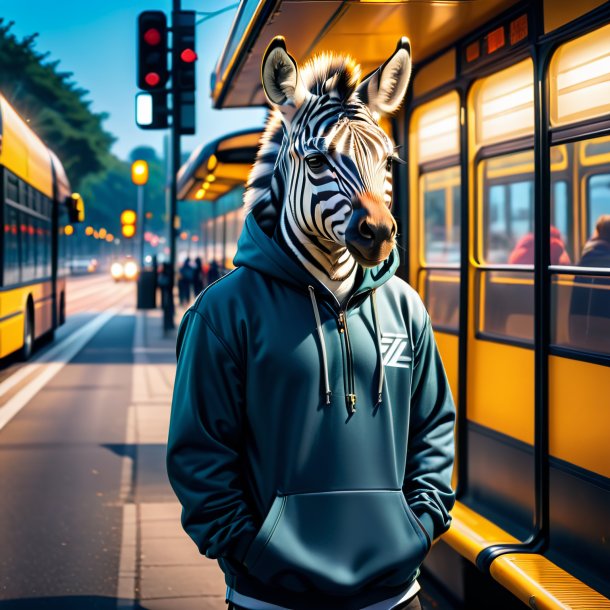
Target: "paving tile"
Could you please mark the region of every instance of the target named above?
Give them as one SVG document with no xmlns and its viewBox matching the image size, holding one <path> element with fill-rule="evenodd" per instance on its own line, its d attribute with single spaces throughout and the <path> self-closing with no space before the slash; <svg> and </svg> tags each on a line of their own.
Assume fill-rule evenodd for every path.
<svg viewBox="0 0 610 610">
<path fill-rule="evenodd" d="M 165 502 L 163 503 L 144 503 L 140 504 L 140 521 L 157 520 L 171 520 L 180 522 L 182 506 L 177 502 Z"/>
<path fill-rule="evenodd" d="M 164 566 L 183 565 L 200 566 L 205 559 L 199 552 L 195 544 L 185 536 L 184 538 L 167 540 L 169 539 L 149 538 L 143 538 L 141 545 L 140 563 L 143 567 L 156 566 Z"/>
<path fill-rule="evenodd" d="M 197 597 L 179 598 L 169 598 L 144 601 L 140 602 L 140 607 L 144 610 L 226 610 L 227 607 L 224 596 Z"/>
<path fill-rule="evenodd" d="M 183 539 L 188 537 L 182 527 L 179 519 L 175 520 L 149 520 L 141 522 L 140 531 L 142 539 L 157 538 L 178 538 Z"/>
<path fill-rule="evenodd" d="M 223 575 L 219 568 L 210 561 L 211 564 L 197 567 L 189 566 L 143 567 L 141 569 L 139 598 L 143 600 L 161 598 L 175 597 L 224 596 L 226 589 Z"/>
</svg>

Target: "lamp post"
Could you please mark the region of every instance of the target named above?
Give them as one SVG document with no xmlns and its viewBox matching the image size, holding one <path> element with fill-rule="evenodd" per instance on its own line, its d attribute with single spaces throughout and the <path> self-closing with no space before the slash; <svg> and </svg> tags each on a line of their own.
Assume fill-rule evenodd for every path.
<svg viewBox="0 0 610 610">
<path fill-rule="evenodd" d="M 144 266 L 144 185 L 148 182 L 149 172 L 147 161 L 142 160 L 137 160 L 132 163 L 131 169 L 132 177 L 132 181 L 137 187 L 137 216 L 140 220 L 139 237 L 138 243 L 139 249 L 139 259 L 140 269 Z"/>
</svg>

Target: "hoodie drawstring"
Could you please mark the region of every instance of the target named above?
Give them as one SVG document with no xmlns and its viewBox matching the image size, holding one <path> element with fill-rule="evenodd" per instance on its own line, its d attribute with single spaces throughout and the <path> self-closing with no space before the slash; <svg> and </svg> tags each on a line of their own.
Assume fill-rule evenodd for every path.
<svg viewBox="0 0 610 610">
<path fill-rule="evenodd" d="M 317 303 L 313 286 L 309 285 L 308 288 L 309 291 L 316 323 L 319 340 L 320 340 L 322 361 L 324 376 L 326 403 L 328 406 L 331 402 L 331 393 L 329 381 L 328 366 L 326 347 L 321 323 Z"/>
<path fill-rule="evenodd" d="M 377 310 L 376 301 L 376 290 L 372 290 L 372 306 L 374 325 L 375 333 L 377 344 L 377 354 L 379 370 L 377 404 L 381 404 L 382 400 L 384 376 L 384 368 L 380 338 L 380 334 Z"/>
</svg>

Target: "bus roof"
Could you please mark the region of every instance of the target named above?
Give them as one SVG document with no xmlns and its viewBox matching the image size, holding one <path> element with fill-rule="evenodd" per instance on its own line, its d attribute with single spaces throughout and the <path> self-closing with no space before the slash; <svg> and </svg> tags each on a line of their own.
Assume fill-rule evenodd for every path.
<svg viewBox="0 0 610 610">
<path fill-rule="evenodd" d="M 178 199 L 183 200 L 190 200 L 195 199 L 209 201 L 214 201 L 236 187 L 245 184 L 250 170 L 254 162 L 260 138 L 262 134 L 262 127 L 232 133 L 202 145 L 197 148 L 179 170 L 177 180 Z"/>
<path fill-rule="evenodd" d="M 51 160 L 48 149 L 40 139 L 12 107 L 2 95 L 0 95 L 0 113 L 1 117 L 0 126 L 2 138 L 0 149 L 0 165 L 4 166 L 33 187 L 49 197 L 53 198 L 53 178 Z"/>
<path fill-rule="evenodd" d="M 272 2 L 261 0 L 242 0 L 230 33 L 213 75 L 212 96 L 216 108 L 259 106 L 266 104 L 260 80 L 260 67 L 265 48 L 274 36 L 281 35 L 285 37 L 290 52 L 300 63 L 319 51 L 334 51 L 351 54 L 362 66 L 365 74 L 377 68 L 393 52 L 400 37 L 407 35 L 411 40 L 415 62 L 419 62 L 439 52 L 518 2 L 518 0 L 472 0 L 468 2 L 381 2 L 373 0 L 331 0 L 323 2 L 303 2 L 299 0 L 279 0 Z"/>
</svg>

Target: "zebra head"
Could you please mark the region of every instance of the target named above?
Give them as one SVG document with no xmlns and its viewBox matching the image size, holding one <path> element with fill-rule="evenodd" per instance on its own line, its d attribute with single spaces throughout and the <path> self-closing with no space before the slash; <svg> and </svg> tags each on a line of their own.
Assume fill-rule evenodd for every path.
<svg viewBox="0 0 610 610">
<path fill-rule="evenodd" d="M 325 54 L 315 57 L 300 70 L 295 60 L 287 51 L 284 39 L 277 36 L 269 45 L 262 61 L 262 83 L 266 95 L 282 128 L 271 187 L 282 206 L 282 231 L 293 244 L 304 239 L 315 244 L 315 261 L 308 259 L 334 279 L 341 279 L 358 263 L 366 267 L 375 266 L 387 258 L 395 245 L 396 223 L 390 211 L 392 200 L 392 163 L 398 159 L 392 141 L 378 123 L 379 116 L 392 114 L 403 101 L 411 71 L 410 44 L 407 38 L 401 38 L 393 54 L 368 78 L 360 83 L 360 67 L 350 57 Z"/>
</svg>

